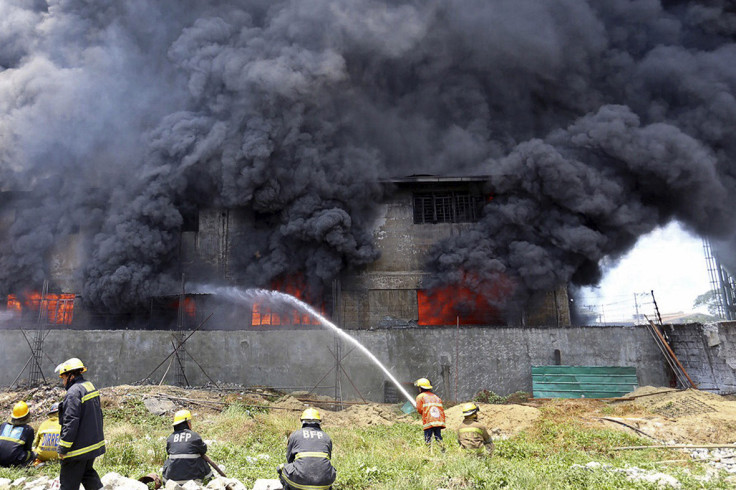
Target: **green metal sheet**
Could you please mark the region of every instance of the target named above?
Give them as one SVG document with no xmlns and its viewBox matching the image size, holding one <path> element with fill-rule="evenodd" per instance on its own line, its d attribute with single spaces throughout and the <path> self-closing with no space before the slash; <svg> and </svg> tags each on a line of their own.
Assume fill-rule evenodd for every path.
<svg viewBox="0 0 736 490">
<path fill-rule="evenodd" d="M 622 396 L 636 389 L 638 383 L 635 367 L 623 366 L 532 366 L 532 374 L 533 396 L 537 398 L 609 398 Z"/>
</svg>

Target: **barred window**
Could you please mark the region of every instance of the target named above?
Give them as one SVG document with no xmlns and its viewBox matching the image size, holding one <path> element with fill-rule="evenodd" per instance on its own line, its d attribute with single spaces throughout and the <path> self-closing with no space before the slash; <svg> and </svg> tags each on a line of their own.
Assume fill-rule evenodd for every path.
<svg viewBox="0 0 736 490">
<path fill-rule="evenodd" d="M 475 222 L 479 220 L 481 211 L 482 203 L 480 196 L 474 196 L 467 192 L 436 192 L 432 193 L 414 193 L 414 224 L 433 223 L 448 223 Z"/>
</svg>

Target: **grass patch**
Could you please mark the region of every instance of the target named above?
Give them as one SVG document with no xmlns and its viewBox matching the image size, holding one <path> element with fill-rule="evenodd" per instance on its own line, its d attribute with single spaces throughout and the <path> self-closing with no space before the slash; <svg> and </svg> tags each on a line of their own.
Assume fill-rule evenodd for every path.
<svg viewBox="0 0 736 490">
<path fill-rule="evenodd" d="M 585 488 L 608 489 L 656 489 L 656 483 L 629 480 L 624 472 L 614 469 L 633 467 L 664 472 L 677 478 L 684 488 L 730 488 L 723 474 L 702 482 L 705 468 L 701 463 L 689 462 L 664 465 L 661 461 L 686 459 L 682 453 L 671 450 L 613 451 L 615 446 L 642 445 L 648 442 L 624 431 L 602 428 L 574 417 L 585 408 L 553 403 L 543 409 L 543 415 L 530 429 L 506 440 L 497 440 L 494 458 L 479 457 L 461 450 L 456 443 L 456 433 L 445 430 L 445 453 L 438 447 L 426 448 L 421 429 L 417 424 L 399 423 L 390 426 L 350 427 L 330 427 L 329 412 L 325 412 L 325 431 L 334 439 L 333 462 L 339 472 L 334 490 L 363 489 L 388 490 L 445 488 L 450 489 L 572 489 Z M 194 416 L 193 427 L 208 443 L 210 456 L 230 477 L 239 478 L 249 489 L 258 478 L 276 478 L 276 465 L 284 461 L 287 435 L 299 427 L 298 412 L 256 409 L 233 402 L 221 414 Z M 102 474 L 112 471 L 134 478 L 153 472 L 160 474 L 165 457 L 165 440 L 171 432 L 170 418 L 151 415 L 137 398 L 131 396 L 121 407 L 104 409 L 107 453 L 96 461 L 96 469 Z M 39 470 L 0 468 L 0 478 L 34 477 L 39 473 L 56 477 L 59 466 L 52 465 Z M 591 461 L 609 465 L 594 468 L 584 466 Z"/>
</svg>

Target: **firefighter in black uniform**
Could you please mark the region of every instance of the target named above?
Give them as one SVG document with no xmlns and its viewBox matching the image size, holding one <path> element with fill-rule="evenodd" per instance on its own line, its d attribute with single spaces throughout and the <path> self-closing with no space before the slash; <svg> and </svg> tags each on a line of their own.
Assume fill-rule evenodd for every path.
<svg viewBox="0 0 736 490">
<path fill-rule="evenodd" d="M 4 467 L 17 466 L 25 466 L 32 462 L 35 458 L 32 448 L 34 437 L 34 429 L 27 424 L 30 417 L 30 410 L 25 402 L 21 401 L 14 405 L 9 422 L 5 422 L 0 425 L 0 466 Z"/>
<path fill-rule="evenodd" d="M 95 458 L 105 453 L 105 443 L 103 431 L 103 420 L 99 392 L 91 382 L 86 381 L 82 375 L 87 369 L 79 358 L 72 358 L 57 366 L 56 371 L 62 379 L 67 392 L 60 406 L 59 417 L 61 428 L 58 449 L 60 461 L 60 490 L 78 490 L 81 483 L 86 490 L 97 490 L 103 486 L 99 476 L 93 467 Z"/>
<path fill-rule="evenodd" d="M 321 417 L 318 411 L 313 408 L 308 408 L 301 414 L 302 429 L 293 432 L 288 439 L 286 458 L 288 463 L 280 465 L 277 470 L 282 484 L 285 490 L 293 489 L 324 490 L 330 489 L 336 478 L 336 471 L 331 463 L 332 442 L 329 436 L 320 429 Z"/>
<path fill-rule="evenodd" d="M 167 438 L 167 452 L 169 456 L 163 466 L 163 477 L 165 481 L 172 480 L 181 484 L 190 480 L 204 480 L 212 477 L 212 472 L 209 465 L 203 458 L 207 450 L 207 446 L 198 433 L 191 430 L 191 414 L 189 410 L 181 410 L 176 412 L 173 423 L 174 432 Z"/>
</svg>

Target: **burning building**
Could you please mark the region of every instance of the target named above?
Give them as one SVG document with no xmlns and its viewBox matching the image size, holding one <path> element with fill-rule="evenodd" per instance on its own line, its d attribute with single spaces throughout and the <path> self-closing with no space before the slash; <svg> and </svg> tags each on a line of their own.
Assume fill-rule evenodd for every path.
<svg viewBox="0 0 736 490">
<path fill-rule="evenodd" d="M 403 328 L 460 325 L 490 326 L 511 324 L 522 325 L 564 325 L 570 322 L 566 285 L 536 294 L 514 318 L 506 307 L 509 299 L 509 279 L 502 277 L 488 290 L 472 290 L 463 284 L 429 288 L 423 284 L 432 276 L 425 266 L 430 252 L 443 239 L 465 232 L 480 220 L 484 208 L 494 197 L 488 193 L 489 177 L 453 177 L 413 176 L 382 181 L 386 187 L 384 203 L 377 203 L 372 235 L 378 258 L 367 266 L 336 275 L 329 289 L 310 287 L 300 274 L 283 275 L 266 286 L 307 301 L 339 321 L 346 329 Z M 187 281 L 180 294 L 159 295 L 149 298 L 146 305 L 122 316 L 108 315 L 86 307 L 81 296 L 80 270 L 84 265 L 74 258 L 82 256 L 83 232 L 71 235 L 69 239 L 54 246 L 46 259 L 55 266 L 49 270 L 49 282 L 64 292 L 60 294 L 31 291 L 7 295 L 7 309 L 24 315 L 27 324 L 36 321 L 42 309 L 49 324 L 73 326 L 77 328 L 178 328 L 193 329 L 203 318 L 203 314 L 217 310 L 215 299 L 185 288 L 196 288 L 214 281 L 220 284 L 237 277 L 242 256 L 236 251 L 259 223 L 241 209 L 199 209 L 181 229 L 177 269 Z M 205 329 L 243 329 L 276 327 L 317 326 L 319 322 L 305 313 L 255 302 L 249 306 L 249 311 L 232 314 L 215 313 L 215 318 Z M 257 259 L 259 250 L 252 252 Z"/>
<path fill-rule="evenodd" d="M 341 4 L 326 0 L 123 3 L 107 0 L 100 2 L 2 2 L 9 28 L 0 33 L 0 293 L 14 309 L 26 291 L 41 291 L 46 279 L 52 294 L 75 294 L 73 324 L 141 326 L 182 293 L 182 274 L 187 284 L 213 282 L 267 288 L 286 284 L 351 328 L 451 324 L 567 324 L 569 317 L 565 285 L 595 284 L 605 266 L 632 247 L 639 236 L 675 219 L 692 231 L 732 245 L 736 216 L 728 198 L 734 193 L 736 150 L 730 136 L 736 124 L 733 9 L 729 2 L 571 2 L 561 1 L 437 2 L 356 0 Z M 247 312 L 251 325 L 273 320 L 273 313 Z"/>
</svg>

